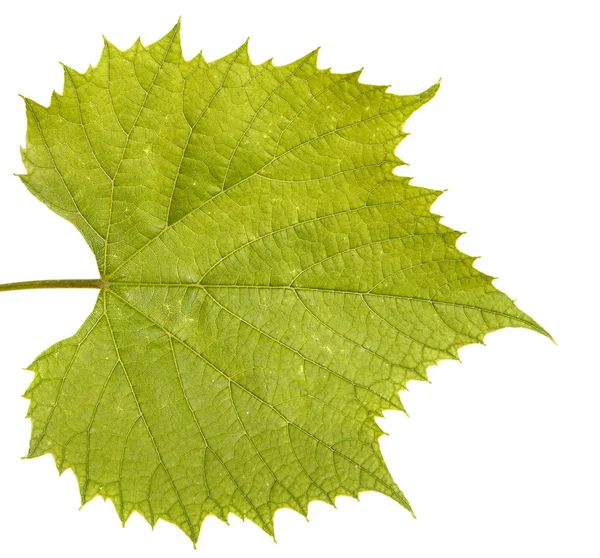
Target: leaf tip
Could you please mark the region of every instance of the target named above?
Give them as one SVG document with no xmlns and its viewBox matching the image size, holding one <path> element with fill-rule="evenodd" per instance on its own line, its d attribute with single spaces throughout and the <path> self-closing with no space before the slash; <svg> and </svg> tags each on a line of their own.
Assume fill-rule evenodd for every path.
<svg viewBox="0 0 600 558">
<path fill-rule="evenodd" d="M 63 69 L 64 74 L 68 76 L 71 80 L 72 82 L 72 74 L 76 75 L 80 73 L 76 71 L 76 70 L 61 61 L 58 62 Z"/>
<path fill-rule="evenodd" d="M 238 57 L 242 56 L 242 59 L 247 58 L 250 56 L 248 55 L 249 49 L 249 43 L 250 37 L 247 37 L 246 39 L 235 52 L 238 56 Z"/>
<path fill-rule="evenodd" d="M 110 52 L 114 49 L 118 51 L 117 47 L 111 42 L 109 41 L 105 35 L 102 35 L 104 45 L 103 50 L 103 54 L 110 56 Z"/>
<path fill-rule="evenodd" d="M 420 106 L 430 101 L 435 96 L 439 89 L 441 84 L 441 77 L 436 83 L 418 95 L 421 101 Z"/>
<path fill-rule="evenodd" d="M 181 26 L 181 22 L 182 16 L 180 15 L 177 20 L 177 21 L 173 27 L 169 32 L 167 35 L 170 36 L 175 36 L 179 33 Z"/>
<path fill-rule="evenodd" d="M 554 338 L 548 331 L 538 324 L 532 320 L 532 321 L 535 326 L 536 327 L 530 328 L 548 338 L 555 346 L 558 346 L 558 343 Z"/>
</svg>

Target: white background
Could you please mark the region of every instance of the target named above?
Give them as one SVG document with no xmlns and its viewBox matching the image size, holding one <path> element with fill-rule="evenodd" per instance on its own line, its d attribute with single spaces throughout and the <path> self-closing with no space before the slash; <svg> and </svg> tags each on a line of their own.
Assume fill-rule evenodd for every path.
<svg viewBox="0 0 600 558">
<path fill-rule="evenodd" d="M 92 254 L 76 230 L 33 198 L 12 172 L 22 172 L 18 148 L 24 142 L 25 112 L 19 92 L 47 105 L 52 89 L 62 90 L 62 61 L 82 71 L 100 56 L 103 34 L 123 49 L 140 35 L 146 44 L 163 36 L 181 15 L 184 54 L 189 58 L 202 49 L 209 61 L 232 51 L 250 35 L 250 55 L 256 63 L 275 56 L 275 63 L 288 63 L 320 45 L 319 66 L 343 73 L 365 66 L 362 82 L 392 85 L 392 93 L 417 93 L 443 78 L 438 96 L 411 118 L 398 154 L 412 165 L 400 170 L 415 177 L 414 184 L 448 190 L 433 207 L 449 226 L 469 232 L 458 243 L 465 253 L 482 256 L 477 267 L 499 279 L 494 283 L 553 334 L 558 344 L 524 329 L 504 330 L 487 336 L 487 345 L 462 348 L 462 363 L 448 361 L 430 370 L 431 384 L 413 383 L 402 398 L 411 417 L 389 412 L 380 425 L 391 435 L 380 440 L 389 468 L 417 512 L 417 520 L 382 494 L 364 493 L 360 501 L 339 497 L 337 510 L 322 503 L 311 503 L 308 523 L 290 510 L 276 514 L 276 544 L 255 526 L 231 517 L 231 527 L 209 517 L 202 529 L 198 550 L 174 527 L 161 521 L 154 531 L 137 515 L 122 529 L 111 503 L 96 499 L 79 512 L 78 489 L 70 471 L 59 477 L 50 456 L 25 461 L 30 427 L 22 394 L 32 377 L 21 369 L 50 344 L 74 333 L 94 305 L 95 291 L 35 291 L 0 294 L 0 553 L 5 556 L 196 556 L 293 557 L 297 556 L 508 557 L 600 557 L 599 361 L 598 244 L 597 230 L 600 141 L 597 2 L 589 1 L 350 1 L 326 2 L 128 1 L 78 2 L 5 2 L 0 9 L 1 72 L 0 107 L 0 283 L 47 278 L 93 278 L 98 276 Z"/>
</svg>

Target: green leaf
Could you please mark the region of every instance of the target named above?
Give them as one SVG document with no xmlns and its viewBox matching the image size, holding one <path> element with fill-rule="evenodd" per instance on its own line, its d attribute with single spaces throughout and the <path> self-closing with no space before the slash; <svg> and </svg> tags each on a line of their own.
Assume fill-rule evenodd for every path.
<svg viewBox="0 0 600 558">
<path fill-rule="evenodd" d="M 316 51 L 289 65 L 251 64 L 246 45 L 209 64 L 200 55 L 187 62 L 181 56 L 178 25 L 161 40 L 145 48 L 139 41 L 124 52 L 106 42 L 99 64 L 82 74 L 66 66 L 63 95 L 54 94 L 48 108 L 26 99 L 28 126 L 22 180 L 33 194 L 78 228 L 97 257 L 102 287 L 93 312 L 76 335 L 51 347 L 29 367 L 36 375 L 28 391 L 32 429 L 29 457 L 52 453 L 60 471 L 71 468 L 78 479 L 83 504 L 98 495 L 112 500 L 123 523 L 136 510 L 152 524 L 161 518 L 176 524 L 195 542 L 202 522 L 211 513 L 225 521 L 229 513 L 248 518 L 272 535 L 274 511 L 285 506 L 306 515 L 309 502 L 372 490 L 385 494 L 411 510 L 387 469 L 377 441 L 382 433 L 375 420 L 386 409 L 403 409 L 398 394 L 410 380 L 425 380 L 428 365 L 456 356 L 459 346 L 481 342 L 486 333 L 505 327 L 524 327 L 545 333 L 454 246 L 460 234 L 441 224 L 429 208 L 441 192 L 416 187 L 392 172 L 401 162 L 394 154 L 406 118 L 435 95 L 438 84 L 418 95 L 399 96 L 359 82 L 360 72 L 342 75 L 316 68 Z"/>
</svg>

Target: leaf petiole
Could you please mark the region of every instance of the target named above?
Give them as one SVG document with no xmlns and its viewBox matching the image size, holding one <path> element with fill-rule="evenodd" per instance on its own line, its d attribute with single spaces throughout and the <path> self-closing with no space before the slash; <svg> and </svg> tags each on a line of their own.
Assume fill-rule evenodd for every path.
<svg viewBox="0 0 600 558">
<path fill-rule="evenodd" d="M 44 289 L 59 288 L 63 289 L 70 288 L 79 288 L 77 289 L 88 288 L 101 289 L 106 286 L 106 282 L 101 279 L 68 279 L 64 280 L 43 280 L 19 282 L 0 284 L 0 292 L 5 291 L 25 290 L 34 289 Z"/>
</svg>

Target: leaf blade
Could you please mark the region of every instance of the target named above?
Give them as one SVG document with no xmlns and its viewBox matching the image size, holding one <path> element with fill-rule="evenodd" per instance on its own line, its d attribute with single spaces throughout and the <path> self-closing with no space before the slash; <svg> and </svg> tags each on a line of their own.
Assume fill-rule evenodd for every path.
<svg viewBox="0 0 600 558">
<path fill-rule="evenodd" d="M 99 64 L 82 75 L 65 66 L 65 89 L 45 108 L 27 100 L 28 128 L 23 181 L 32 192 L 79 229 L 94 251 L 104 285 L 93 313 L 75 336 L 50 348 L 29 367 L 37 374 L 28 392 L 33 427 L 30 457 L 52 452 L 61 471 L 71 467 L 78 478 L 83 504 L 98 494 L 112 500 L 123 522 L 136 510 L 153 525 L 161 518 L 178 525 L 195 543 L 204 517 L 212 514 L 226 521 L 229 512 L 250 519 L 272 536 L 274 511 L 286 506 L 306 515 L 309 502 L 372 490 L 387 494 L 410 511 L 410 506 L 387 469 L 377 443 L 382 431 L 374 420 L 387 409 L 404 410 L 398 394 L 410 380 L 426 380 L 428 366 L 446 358 L 457 358 L 457 349 L 503 327 L 525 327 L 547 335 L 455 247 L 459 233 L 441 224 L 430 208 L 440 192 L 412 186 L 409 179 L 391 173 L 402 162 L 394 153 L 407 117 L 436 94 L 439 83 L 417 96 L 388 95 L 386 88 L 361 84 L 358 73 L 338 75 L 316 68 L 316 51 L 286 66 L 252 65 L 245 45 L 221 59 L 207 64 L 200 56 L 188 62 L 182 59 L 178 23 L 166 36 L 146 48 L 139 42 L 122 52 L 107 41 Z"/>
</svg>

